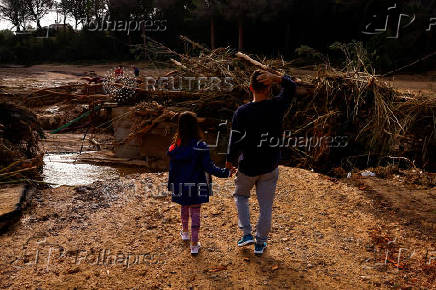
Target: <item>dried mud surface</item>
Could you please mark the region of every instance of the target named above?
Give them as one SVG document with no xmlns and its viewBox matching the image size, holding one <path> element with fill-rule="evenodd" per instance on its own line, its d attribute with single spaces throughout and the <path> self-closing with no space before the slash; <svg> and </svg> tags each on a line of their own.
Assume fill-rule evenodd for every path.
<svg viewBox="0 0 436 290">
<path fill-rule="evenodd" d="M 0 286 L 7 288 L 189 288 L 312 288 L 379 288 L 413 287 L 430 289 L 435 287 L 435 261 L 427 262 L 436 251 L 435 236 L 419 229 L 405 217 L 380 207 L 382 196 L 376 199 L 356 187 L 306 170 L 280 167 L 280 175 L 273 215 L 273 227 L 268 249 L 262 258 L 254 256 L 252 247 L 238 248 L 235 243 L 239 236 L 235 207 L 231 196 L 233 180 L 215 180 L 218 187 L 210 202 L 202 208 L 201 253 L 195 257 L 190 256 L 189 245 L 180 240 L 179 206 L 170 202 L 169 196 L 161 196 L 165 188 L 156 186 L 166 181 L 167 173 L 140 173 L 79 187 L 64 187 L 42 190 L 34 201 L 33 206 L 13 229 L 0 237 L 0 251 L 1 257 Z M 431 205 L 434 210 L 435 198 L 434 190 L 416 198 Z M 258 214 L 257 202 L 252 197 L 253 223 Z M 397 264 L 399 248 L 408 248 L 403 251 Z"/>
<path fill-rule="evenodd" d="M 203 247 L 198 257 L 191 257 L 188 245 L 180 240 L 179 206 L 170 202 L 170 196 L 163 196 L 168 173 L 149 173 L 142 169 L 126 170 L 117 178 L 109 176 L 88 186 L 64 186 L 44 189 L 33 195 L 32 205 L 23 213 L 21 220 L 0 237 L 0 288 L 21 289 L 97 288 L 138 289 L 184 288 L 217 289 L 228 288 L 259 289 L 302 288 L 306 289 L 399 288 L 436 289 L 436 189 L 412 185 L 396 179 L 364 178 L 355 175 L 350 179 L 338 180 L 301 169 L 281 167 L 273 216 L 273 226 L 268 248 L 262 257 L 255 257 L 252 247 L 238 248 L 236 242 L 240 235 L 237 225 L 237 216 L 232 195 L 234 179 L 214 179 L 217 187 L 210 203 L 203 206 L 200 238 Z M 45 65 L 26 68 L 0 68 L 0 92 L 3 98 L 20 105 L 24 96 L 34 89 L 76 83 L 85 72 L 94 71 L 99 75 L 116 65 L 98 66 L 84 66 Z M 62 134 L 44 141 L 44 150 L 51 153 L 77 152 L 84 143 L 84 151 L 95 150 L 81 134 Z M 401 76 L 391 80 L 395 86 L 434 92 L 434 71 L 427 75 L 413 78 Z M 50 107 L 35 108 L 37 115 L 67 113 L 62 106 L 55 112 Z M 113 142 L 110 137 L 92 134 L 105 149 Z M 257 200 L 252 196 L 252 224 L 258 216 Z M 150 74 L 162 74 L 157 70 L 150 70 Z"/>
</svg>

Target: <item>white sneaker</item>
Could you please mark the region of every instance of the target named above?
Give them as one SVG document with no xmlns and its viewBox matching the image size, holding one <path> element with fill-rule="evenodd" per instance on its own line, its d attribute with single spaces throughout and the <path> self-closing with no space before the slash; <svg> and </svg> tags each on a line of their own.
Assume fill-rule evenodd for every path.
<svg viewBox="0 0 436 290">
<path fill-rule="evenodd" d="M 194 246 L 192 244 L 191 247 L 191 253 L 192 255 L 196 255 L 198 254 L 201 247 L 200 243 L 196 243 L 198 244 Z"/>
<path fill-rule="evenodd" d="M 189 232 L 185 232 L 181 231 L 180 234 L 181 237 L 183 241 L 189 241 L 190 239 Z"/>
</svg>

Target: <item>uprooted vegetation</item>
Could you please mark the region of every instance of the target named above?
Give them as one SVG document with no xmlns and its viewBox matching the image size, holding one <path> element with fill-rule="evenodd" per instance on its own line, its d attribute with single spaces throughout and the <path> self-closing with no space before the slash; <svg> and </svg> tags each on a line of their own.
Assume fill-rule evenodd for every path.
<svg viewBox="0 0 436 290">
<path fill-rule="evenodd" d="M 43 152 L 40 146 L 39 141 L 44 134 L 35 114 L 24 108 L 19 107 L 15 105 L 6 103 L 0 103 L 0 184 L 11 183 L 33 182 L 38 178 L 42 168 L 43 160 Z"/>
<path fill-rule="evenodd" d="M 434 118 L 435 96 L 395 90 L 379 78 L 366 72 L 341 71 L 322 66 L 313 77 L 298 75 L 303 80 L 297 92 L 297 97 L 286 119 L 285 129 L 291 130 L 291 144 L 313 138 L 309 148 L 304 142 L 282 149 L 286 165 L 310 168 L 337 176 L 343 176 L 352 171 L 351 178 L 341 180 L 297 168 L 280 167 L 271 244 L 264 257 L 258 258 L 236 246 L 237 213 L 233 203 L 233 179 L 214 179 L 218 186 L 211 203 L 204 207 L 204 222 L 201 237 L 204 248 L 196 263 L 186 263 L 187 245 L 177 241 L 179 234 L 179 210 L 160 189 L 159 184 L 166 184 L 167 172 L 153 173 L 134 168 L 135 173 L 115 178 L 101 177 L 101 181 L 85 186 L 46 188 L 36 193 L 31 207 L 23 213 L 23 218 L 8 235 L 3 235 L 0 247 L 5 261 L 0 271 L 2 287 L 23 285 L 39 287 L 64 286 L 103 287 L 143 285 L 148 288 L 179 287 L 233 287 L 237 285 L 249 288 L 269 287 L 318 288 L 400 287 L 433 288 L 435 283 L 434 242 L 434 180 L 419 169 L 434 170 Z M 68 114 L 56 127 L 66 124 L 60 133 L 77 129 L 74 141 L 66 134 L 57 135 L 51 142 L 60 143 L 56 150 L 64 150 L 65 143 L 74 152 L 83 145 L 82 133 L 90 129 L 110 128 L 119 116 L 126 119 L 130 134 L 119 143 L 127 143 L 137 137 L 154 139 L 159 131 L 165 134 L 170 142 L 179 111 L 190 110 L 197 112 L 204 130 L 215 135 L 222 120 L 230 120 L 235 109 L 251 99 L 247 90 L 249 75 L 257 67 L 235 56 L 235 52 L 227 48 L 205 52 L 196 57 L 175 54 L 177 70 L 161 75 L 166 77 L 203 76 L 232 77 L 234 86 L 232 91 L 202 90 L 147 90 L 146 84 L 139 79 L 137 87 L 133 89 L 101 78 L 87 80 L 98 84 L 83 84 L 38 90 L 23 97 L 25 104 L 40 117 L 40 112 L 53 105 Z M 136 264 L 127 270 L 123 264 L 90 264 L 87 256 L 107 249 L 114 253 L 147 253 L 154 258 L 142 265 Z M 290 63 L 279 60 L 260 59 L 268 68 L 294 74 Z M 342 148 L 329 145 L 328 136 L 348 136 L 348 145 Z M 117 115 L 98 120 L 101 109 L 120 109 Z M 38 129 L 33 114 L 17 118 Z M 378 177 L 363 177 L 355 167 L 365 168 Z M 118 88 L 111 94 L 104 90 L 105 84 Z M 154 146 L 159 150 L 165 154 L 166 146 Z M 322 138 L 327 141 L 321 145 L 313 143 Z M 74 263 L 79 252 L 81 263 Z M 222 130 L 229 130 L 229 122 Z"/>
<path fill-rule="evenodd" d="M 292 63 L 281 59 L 259 59 L 258 63 L 237 56 L 236 51 L 229 48 L 206 49 L 187 39 L 200 53 L 196 56 L 177 53 L 160 45 L 159 49 L 169 55 L 174 66 L 155 78 L 164 85 L 152 89 L 146 78 L 137 79 L 125 73 L 123 81 L 109 74 L 103 76 L 91 75 L 83 79 L 90 83 L 37 90 L 27 95 L 23 102 L 25 106 L 42 111 L 37 115 L 45 129 L 54 129 L 65 124 L 58 132 L 85 129 L 92 125 L 97 130 L 111 127 L 110 109 L 102 113 L 103 104 L 116 102 L 119 106 L 133 106 L 129 114 L 121 116 L 134 119 L 128 139 L 117 140 L 118 144 L 124 144 L 135 138 L 148 137 L 152 129 L 165 122 L 166 133 L 171 134 L 175 127 L 178 113 L 187 110 L 195 111 L 202 120 L 201 124 L 213 141 L 218 133 L 228 136 L 232 115 L 238 106 L 250 101 L 248 86 L 251 73 L 256 68 L 278 71 L 302 78 L 297 92 L 297 96 L 284 122 L 285 136 L 279 143 L 283 148 L 283 164 L 311 169 L 328 174 L 343 176 L 355 168 L 361 169 L 371 167 L 397 165 L 408 168 L 421 168 L 427 171 L 435 170 L 436 126 L 436 95 L 429 92 L 412 92 L 395 89 L 381 78 L 373 74 L 363 48 L 359 45 L 339 47 L 347 57 L 342 69 L 335 69 L 328 65 L 319 66 L 314 75 L 295 75 Z M 212 77 L 231 80 L 231 88 L 220 89 L 207 81 Z M 44 117 L 47 106 L 65 113 L 59 120 L 53 120 L 53 114 Z M 186 84 L 187 78 L 194 78 L 194 87 L 201 77 L 207 79 L 194 89 Z M 217 126 L 222 121 L 228 121 L 227 127 Z M 177 89 L 170 88 L 173 80 Z M 222 138 L 221 143 L 225 143 L 228 138 Z M 280 88 L 273 88 L 276 94 Z"/>
<path fill-rule="evenodd" d="M 435 152 L 432 148 L 436 148 L 436 95 L 396 90 L 380 79 L 367 71 L 367 66 L 349 60 L 344 70 L 338 70 L 328 66 L 320 66 L 315 77 L 300 76 L 304 81 L 300 83 L 295 101 L 284 122 L 286 133 L 283 145 L 284 164 L 306 168 L 312 168 L 321 172 L 332 173 L 332 168 L 341 168 L 348 172 L 355 168 L 362 168 L 399 163 L 408 167 L 418 167 L 431 171 L 435 171 L 436 159 Z M 167 108 L 163 110 L 157 110 L 157 115 L 143 114 L 142 123 L 154 126 L 161 120 L 174 120 L 174 116 L 167 111 L 177 112 L 189 109 L 197 113 L 199 117 L 229 120 L 238 106 L 249 101 L 248 85 L 251 72 L 262 64 L 253 64 L 235 56 L 235 51 L 227 48 L 220 48 L 212 51 L 204 50 L 196 57 L 177 54 L 178 60 L 173 60 L 178 69 L 164 76 L 167 78 L 172 77 L 176 80 L 182 77 L 203 77 L 214 76 L 232 79 L 233 89 L 229 91 L 210 90 L 206 85 L 200 93 L 187 90 L 173 91 L 167 89 L 147 90 L 148 84 L 142 84 L 131 97 L 123 99 L 122 103 L 132 105 L 140 103 L 132 112 L 137 118 L 142 110 L 151 106 L 143 103 L 157 102 Z M 262 59 L 263 68 L 293 75 L 291 65 L 283 60 L 274 60 Z M 132 134 L 137 136 L 147 134 L 150 128 L 142 130 L 132 127 Z"/>
</svg>

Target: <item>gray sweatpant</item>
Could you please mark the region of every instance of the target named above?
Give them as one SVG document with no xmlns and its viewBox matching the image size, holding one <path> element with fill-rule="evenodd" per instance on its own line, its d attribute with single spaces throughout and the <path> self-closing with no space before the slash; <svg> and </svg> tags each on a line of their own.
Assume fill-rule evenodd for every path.
<svg viewBox="0 0 436 290">
<path fill-rule="evenodd" d="M 271 227 L 272 211 L 273 202 L 279 173 L 279 169 L 277 168 L 271 172 L 261 175 L 253 177 L 248 176 L 240 172 L 237 173 L 235 181 L 236 188 L 235 189 L 234 197 L 238 212 L 238 225 L 242 230 L 244 235 L 250 234 L 252 233 L 252 229 L 250 221 L 250 214 L 249 203 L 250 191 L 255 184 L 256 188 L 256 193 L 259 205 L 260 212 L 256 228 L 256 242 L 260 244 L 267 241 Z"/>
</svg>

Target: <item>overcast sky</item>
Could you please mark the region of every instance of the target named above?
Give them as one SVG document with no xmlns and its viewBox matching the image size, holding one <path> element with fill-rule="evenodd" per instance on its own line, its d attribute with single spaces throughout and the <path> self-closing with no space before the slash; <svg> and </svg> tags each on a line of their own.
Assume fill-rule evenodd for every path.
<svg viewBox="0 0 436 290">
<path fill-rule="evenodd" d="M 56 12 L 52 12 L 48 14 L 41 20 L 41 26 L 47 26 L 51 24 L 54 24 L 56 20 Z M 0 30 L 9 29 L 11 29 L 15 31 L 15 29 L 11 23 L 2 19 L 0 19 Z M 67 23 L 71 24 L 74 29 L 74 23 L 71 19 L 67 18 Z M 59 20 L 62 24 L 63 20 L 63 17 L 60 13 L 59 16 Z M 36 23 L 29 23 L 32 27 L 36 28 Z"/>
</svg>

